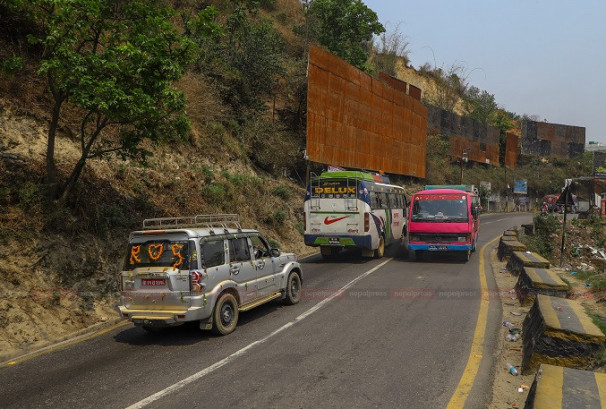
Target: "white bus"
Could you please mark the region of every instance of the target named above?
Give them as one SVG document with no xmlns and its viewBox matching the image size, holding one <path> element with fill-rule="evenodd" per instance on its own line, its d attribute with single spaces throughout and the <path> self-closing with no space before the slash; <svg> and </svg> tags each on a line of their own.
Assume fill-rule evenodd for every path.
<svg viewBox="0 0 606 409">
<path fill-rule="evenodd" d="M 380 176 L 358 171 L 323 172 L 320 176 L 312 176 L 307 190 L 304 204 L 305 226 L 304 240 L 307 246 L 320 247 L 322 256 L 329 257 L 335 255 L 344 248 L 356 247 L 361 249 L 364 257 L 383 257 L 385 246 L 401 240 L 406 228 L 406 215 L 407 201 L 404 188 L 391 184 Z"/>
</svg>

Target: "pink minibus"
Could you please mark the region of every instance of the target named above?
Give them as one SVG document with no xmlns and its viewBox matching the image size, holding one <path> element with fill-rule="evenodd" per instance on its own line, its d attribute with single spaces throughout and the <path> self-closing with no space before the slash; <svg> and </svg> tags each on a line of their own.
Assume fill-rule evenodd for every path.
<svg viewBox="0 0 606 409">
<path fill-rule="evenodd" d="M 407 228 L 407 238 L 409 259 L 414 261 L 424 252 L 459 252 L 465 261 L 469 260 L 471 252 L 475 250 L 478 237 L 480 200 L 476 190 L 471 187 L 463 185 L 453 186 L 426 186 L 425 190 L 413 194 L 410 201 Z"/>
</svg>

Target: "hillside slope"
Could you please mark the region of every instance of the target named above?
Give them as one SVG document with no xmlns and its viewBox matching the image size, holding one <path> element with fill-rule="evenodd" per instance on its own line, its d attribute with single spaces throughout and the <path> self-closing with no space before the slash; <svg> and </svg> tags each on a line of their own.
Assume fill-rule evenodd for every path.
<svg viewBox="0 0 606 409">
<path fill-rule="evenodd" d="M 248 160 L 229 149 L 225 140 L 213 148 L 215 155 L 209 155 L 206 149 L 188 144 L 158 148 L 148 167 L 125 161 L 92 161 L 88 164 L 76 199 L 65 209 L 48 208 L 41 196 L 47 123 L 19 109 L 9 101 L 0 99 L 0 243 L 0 360 L 56 340 L 92 325 L 117 318 L 113 306 L 117 300 L 115 276 L 120 270 L 129 231 L 139 228 L 143 218 L 214 213 L 239 213 L 244 226 L 259 229 L 274 243 L 286 251 L 305 253 L 302 237 L 302 210 L 303 187 L 286 178 L 276 178 L 255 168 Z M 78 147 L 67 133 L 61 133 L 57 146 L 63 168 L 77 159 Z"/>
</svg>

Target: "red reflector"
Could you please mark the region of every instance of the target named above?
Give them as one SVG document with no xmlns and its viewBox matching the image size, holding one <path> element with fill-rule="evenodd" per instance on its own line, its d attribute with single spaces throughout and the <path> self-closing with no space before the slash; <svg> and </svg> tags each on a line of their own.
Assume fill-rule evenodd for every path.
<svg viewBox="0 0 606 409">
<path fill-rule="evenodd" d="M 177 315 L 177 318 L 180 319 L 185 319 L 186 316 L 184 315 Z"/>
</svg>

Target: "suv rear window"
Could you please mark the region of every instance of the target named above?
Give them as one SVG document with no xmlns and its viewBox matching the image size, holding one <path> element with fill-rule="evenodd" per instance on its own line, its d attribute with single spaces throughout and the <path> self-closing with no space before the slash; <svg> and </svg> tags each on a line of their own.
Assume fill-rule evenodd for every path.
<svg viewBox="0 0 606 409">
<path fill-rule="evenodd" d="M 195 253 L 195 246 L 193 242 L 191 244 L 187 241 L 153 240 L 142 243 L 129 244 L 124 265 L 124 270 L 131 270 L 138 267 L 168 267 L 182 269 L 190 269 L 197 268 L 197 257 Z M 191 253 L 190 248 L 193 250 Z"/>
</svg>

